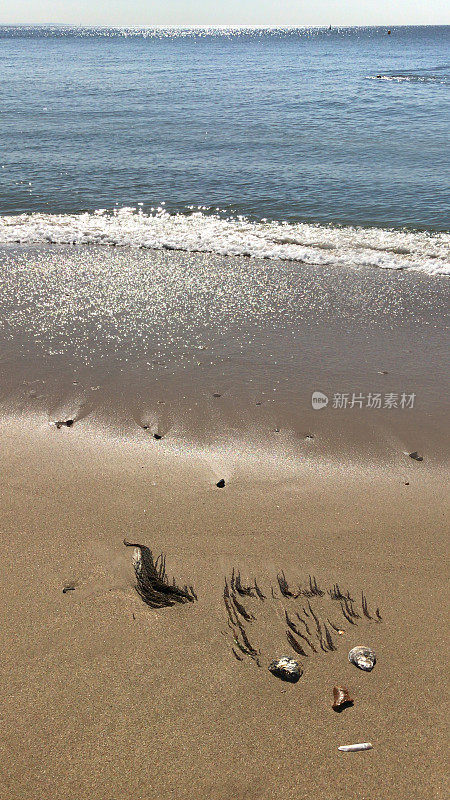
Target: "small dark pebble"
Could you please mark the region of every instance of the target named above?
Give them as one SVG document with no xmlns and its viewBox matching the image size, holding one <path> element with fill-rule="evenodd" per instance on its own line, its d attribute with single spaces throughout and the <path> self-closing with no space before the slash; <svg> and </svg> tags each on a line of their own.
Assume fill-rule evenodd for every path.
<svg viewBox="0 0 450 800">
<path fill-rule="evenodd" d="M 409 482 L 407 480 L 405 483 L 406 486 L 409 486 Z"/>
<path fill-rule="evenodd" d="M 258 406 L 262 405 L 261 401 L 257 401 L 256 404 Z"/>
<path fill-rule="evenodd" d="M 71 591 L 75 590 L 75 585 L 71 584 L 67 584 L 69 585 L 64 586 L 62 592 L 64 593 L 68 593 L 66 592 Z"/>
<path fill-rule="evenodd" d="M 280 430 L 278 427 L 274 429 L 274 432 L 279 433 L 280 431 Z"/>
<path fill-rule="evenodd" d="M 215 398 L 218 398 L 222 396 L 220 393 L 215 392 L 212 396 Z"/>
<path fill-rule="evenodd" d="M 415 460 L 420 462 L 423 461 L 423 456 L 419 455 L 417 451 L 415 451 L 410 453 L 409 452 L 409 457 Z"/>
<path fill-rule="evenodd" d="M 74 420 L 73 419 L 69 419 L 67 420 L 61 420 L 56 422 L 55 424 L 57 429 L 59 429 L 63 426 L 70 427 L 74 424 Z"/>
<path fill-rule="evenodd" d="M 162 435 L 158 434 L 159 433 L 154 433 L 153 435 L 154 439 L 159 440 L 161 440 L 163 438 Z"/>
<path fill-rule="evenodd" d="M 224 479 L 220 479 L 216 484 L 217 487 L 220 488 L 224 488 L 225 486 L 225 481 Z"/>
</svg>

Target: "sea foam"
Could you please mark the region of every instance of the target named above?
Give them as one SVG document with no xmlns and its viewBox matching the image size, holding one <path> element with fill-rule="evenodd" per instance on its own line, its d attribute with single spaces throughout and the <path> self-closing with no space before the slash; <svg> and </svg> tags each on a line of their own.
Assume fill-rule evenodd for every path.
<svg viewBox="0 0 450 800">
<path fill-rule="evenodd" d="M 397 270 L 404 269 L 421 271 L 431 275 L 449 275 L 450 234 L 440 232 L 433 232 L 265 221 L 253 222 L 244 217 L 227 217 L 198 210 L 187 213 L 170 214 L 161 207 L 150 214 L 128 207 L 110 212 L 100 209 L 93 213 L 55 215 L 39 213 L 0 217 L 0 244 L 79 244 L 174 250 L 190 252 L 213 253 L 225 256 L 246 256 L 256 258 L 290 260 L 309 264 L 347 266 L 366 266 Z"/>
</svg>

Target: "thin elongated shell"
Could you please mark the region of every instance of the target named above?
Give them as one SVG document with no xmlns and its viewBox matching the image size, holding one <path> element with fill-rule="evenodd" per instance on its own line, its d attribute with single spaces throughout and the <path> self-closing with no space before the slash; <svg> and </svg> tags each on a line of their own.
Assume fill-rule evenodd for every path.
<svg viewBox="0 0 450 800">
<path fill-rule="evenodd" d="M 368 742 L 364 743 L 361 743 L 343 746 L 339 746 L 338 749 L 339 751 L 348 752 L 360 751 L 373 749 L 372 743 Z"/>
</svg>

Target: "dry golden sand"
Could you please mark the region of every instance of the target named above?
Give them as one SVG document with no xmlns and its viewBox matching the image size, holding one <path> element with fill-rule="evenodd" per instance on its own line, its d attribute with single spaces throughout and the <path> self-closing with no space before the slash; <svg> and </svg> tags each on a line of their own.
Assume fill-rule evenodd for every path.
<svg viewBox="0 0 450 800">
<path fill-rule="evenodd" d="M 270 471 L 249 456 L 227 472 L 226 489 L 215 489 L 221 468 L 204 453 L 182 459 L 162 442 L 140 445 L 79 430 L 4 421 L 1 428 L 2 466 L 1 497 L 2 693 L 0 800 L 111 800 L 188 798 L 368 800 L 437 800 L 445 797 L 446 549 L 446 489 L 439 468 L 401 456 L 398 468 L 341 467 L 319 460 Z M 301 658 L 305 672 L 296 686 L 282 683 L 265 669 L 269 658 L 290 653 L 280 615 L 279 632 L 263 646 L 263 668 L 233 659 L 222 598 L 223 579 L 234 565 L 267 588 L 279 569 L 298 582 L 314 572 L 320 584 L 366 589 L 370 605 L 379 605 L 384 621 L 345 627 L 336 652 Z M 124 536 L 166 553 L 169 574 L 194 585 L 199 603 L 154 611 L 144 605 L 135 593 L 130 551 L 121 544 Z M 379 661 L 369 675 L 348 664 L 347 651 L 359 643 L 374 647 Z M 356 702 L 339 716 L 331 710 L 333 684 L 346 684 Z M 371 740 L 375 749 L 362 753 L 339 753 L 338 745 Z M 260 605 L 258 626 L 277 601 Z M 74 581 L 76 590 L 62 594 L 64 583 Z"/>
</svg>

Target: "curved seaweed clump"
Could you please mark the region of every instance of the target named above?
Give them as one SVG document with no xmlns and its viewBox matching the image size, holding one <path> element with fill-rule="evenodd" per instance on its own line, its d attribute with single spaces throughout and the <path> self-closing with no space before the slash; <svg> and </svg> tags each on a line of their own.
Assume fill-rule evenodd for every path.
<svg viewBox="0 0 450 800">
<path fill-rule="evenodd" d="M 164 554 L 160 554 L 155 561 L 152 552 L 147 546 L 141 544 L 129 542 L 124 538 L 124 545 L 135 548 L 133 555 L 133 564 L 137 581 L 135 589 L 146 604 L 153 608 L 158 608 L 172 606 L 176 603 L 193 602 L 198 599 L 192 586 L 181 588 L 176 585 L 175 578 L 170 584 L 166 571 Z"/>
</svg>

